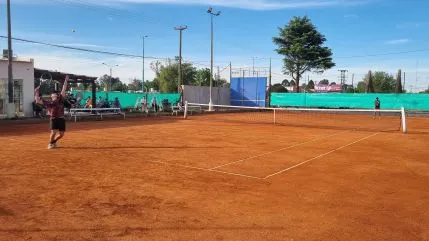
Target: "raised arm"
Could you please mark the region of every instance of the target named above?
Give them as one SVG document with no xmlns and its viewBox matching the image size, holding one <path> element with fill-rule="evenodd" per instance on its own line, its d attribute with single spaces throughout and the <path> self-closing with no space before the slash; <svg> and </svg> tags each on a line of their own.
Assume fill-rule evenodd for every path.
<svg viewBox="0 0 429 241">
<path fill-rule="evenodd" d="M 61 95 L 63 98 L 66 97 L 66 92 L 68 83 L 69 77 L 70 76 L 66 75 L 63 87 L 61 93 Z"/>
<path fill-rule="evenodd" d="M 35 102 L 38 104 L 43 104 L 43 102 L 40 97 L 40 86 L 36 87 L 38 88 L 35 88 L 34 92 Z"/>
</svg>

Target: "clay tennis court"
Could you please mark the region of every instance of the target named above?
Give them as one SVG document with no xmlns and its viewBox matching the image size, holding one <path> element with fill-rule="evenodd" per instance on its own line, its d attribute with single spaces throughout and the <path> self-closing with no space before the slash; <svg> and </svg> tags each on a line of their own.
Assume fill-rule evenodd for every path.
<svg viewBox="0 0 429 241">
<path fill-rule="evenodd" d="M 0 121 L 0 240 L 252 240 L 429 240 L 429 149 L 429 118 L 408 117 L 408 134 L 401 133 L 393 124 L 400 121 L 390 116 L 374 120 L 365 116 L 351 118 L 336 116 L 346 126 L 336 128 L 331 118 L 314 122 L 321 125 L 304 126 L 242 123 L 238 121 L 221 121 L 218 115 L 210 119 L 205 116 L 194 116 L 184 120 L 180 118 L 132 118 L 125 120 L 85 121 L 68 124 L 68 131 L 60 149 L 46 150 L 48 121 Z M 288 121 L 297 123 L 304 118 L 298 116 Z"/>
</svg>

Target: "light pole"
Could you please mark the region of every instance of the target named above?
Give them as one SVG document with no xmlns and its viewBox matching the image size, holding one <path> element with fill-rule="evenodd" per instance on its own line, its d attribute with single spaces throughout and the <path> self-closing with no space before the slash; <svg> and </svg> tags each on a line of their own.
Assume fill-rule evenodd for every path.
<svg viewBox="0 0 429 241">
<path fill-rule="evenodd" d="M 8 117 L 13 117 L 14 113 L 15 115 L 14 94 L 13 72 L 12 68 L 13 60 L 12 43 L 11 24 L 11 7 L 10 0 L 7 0 L 7 17 L 8 37 L 8 105 L 6 110 L 7 110 Z"/>
<path fill-rule="evenodd" d="M 179 68 L 178 86 L 178 90 L 179 94 L 181 92 L 182 74 L 182 32 L 188 28 L 187 26 L 177 26 L 179 27 L 175 27 L 175 31 L 176 30 L 180 32 L 179 37 Z"/>
<path fill-rule="evenodd" d="M 108 84 L 106 84 L 106 97 L 108 100 L 108 93 L 110 90 L 112 79 L 112 68 L 115 67 L 119 67 L 119 65 L 109 65 L 105 63 L 101 63 L 104 65 L 108 67 L 110 71 L 109 80 Z"/>
<path fill-rule="evenodd" d="M 148 37 L 147 35 L 144 35 L 142 39 L 143 39 L 142 52 L 142 91 L 144 95 L 145 89 L 144 89 L 145 73 L 145 38 L 149 38 Z"/>
<path fill-rule="evenodd" d="M 213 44 L 214 39 L 213 22 L 213 18 L 221 15 L 221 11 L 214 13 L 212 7 L 209 7 L 207 13 L 210 14 L 211 20 L 211 61 L 210 80 L 210 98 L 209 107 L 209 111 L 213 111 L 212 91 L 213 81 L 213 67 L 214 43 Z"/>
</svg>

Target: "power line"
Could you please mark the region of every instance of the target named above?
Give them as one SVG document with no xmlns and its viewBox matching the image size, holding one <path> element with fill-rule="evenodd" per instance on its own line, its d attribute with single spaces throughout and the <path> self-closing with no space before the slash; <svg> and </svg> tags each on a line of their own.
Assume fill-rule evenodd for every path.
<svg viewBox="0 0 429 241">
<path fill-rule="evenodd" d="M 43 42 L 19 38 L 11 38 L 14 40 L 22 42 L 35 44 L 47 46 L 60 48 L 78 51 L 85 52 L 102 54 L 109 55 L 124 57 L 134 58 L 138 58 L 142 59 L 143 57 L 140 55 L 134 55 L 122 53 L 113 52 L 96 50 L 81 48 L 62 45 Z M 145 56 L 145 59 L 153 59 L 164 60 L 169 58 L 167 58 Z M 7 36 L 0 35 L 0 39 L 1 38 L 7 39 Z"/>
<path fill-rule="evenodd" d="M 429 49 L 420 49 L 416 50 L 402 51 L 394 52 L 390 52 L 374 54 L 359 55 L 351 56 L 345 56 L 333 57 L 333 59 L 345 59 L 356 58 L 375 57 L 380 56 L 395 55 L 411 53 L 424 52 L 425 52 L 429 51 Z M 257 59 L 264 60 L 269 60 L 270 58 L 270 57 L 262 57 L 264 58 L 259 58 Z M 282 60 L 285 58 L 271 58 L 272 59 Z"/>
</svg>

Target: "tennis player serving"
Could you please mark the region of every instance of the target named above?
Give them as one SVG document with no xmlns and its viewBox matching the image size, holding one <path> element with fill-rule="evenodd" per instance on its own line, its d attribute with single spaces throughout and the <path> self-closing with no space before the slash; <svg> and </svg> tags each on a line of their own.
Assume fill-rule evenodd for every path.
<svg viewBox="0 0 429 241">
<path fill-rule="evenodd" d="M 57 143 L 62 137 L 63 139 L 66 129 L 66 122 L 64 116 L 64 102 L 66 95 L 66 91 L 69 77 L 68 74 L 65 78 L 64 84 L 60 96 L 56 93 L 51 93 L 51 100 L 46 101 L 41 99 L 40 94 L 40 85 L 35 90 L 35 99 L 36 103 L 44 105 L 47 109 L 50 114 L 50 127 L 51 131 L 49 144 L 47 149 L 52 149 L 57 147 Z"/>
</svg>

